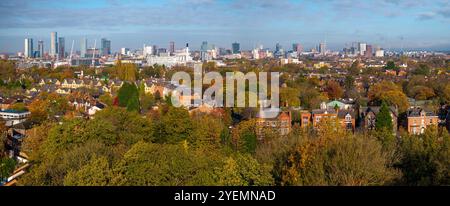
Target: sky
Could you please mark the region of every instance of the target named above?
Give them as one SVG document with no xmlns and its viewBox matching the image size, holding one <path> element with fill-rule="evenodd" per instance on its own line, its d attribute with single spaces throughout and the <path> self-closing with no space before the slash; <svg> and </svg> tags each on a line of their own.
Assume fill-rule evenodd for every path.
<svg viewBox="0 0 450 206">
<path fill-rule="evenodd" d="M 117 52 L 121 47 L 140 48 L 144 45 L 156 45 L 167 48 L 170 41 L 174 41 L 178 49 L 188 43 L 192 49 L 199 49 L 203 40 L 218 47 L 231 48 L 232 42 L 239 42 L 242 49 L 250 49 L 262 44 L 266 48 L 274 48 L 276 43 L 280 43 L 287 50 L 291 49 L 293 43 L 300 43 L 307 49 L 314 47 L 321 42 L 326 42 L 329 49 L 340 50 L 354 42 L 366 42 L 373 45 L 378 45 L 386 49 L 417 49 L 450 50 L 450 0 L 298 0 L 91 0 L 0 0 L 0 52 L 16 52 L 24 50 L 24 38 L 33 38 L 36 49 L 38 40 L 44 40 L 45 50 L 49 50 L 50 32 L 57 31 L 59 37 L 66 37 L 66 52 L 74 41 L 74 50 L 79 49 L 80 39 L 86 36 L 89 40 L 89 46 L 93 47 L 95 38 L 99 42 L 102 37 L 112 40 L 112 49 Z"/>
</svg>

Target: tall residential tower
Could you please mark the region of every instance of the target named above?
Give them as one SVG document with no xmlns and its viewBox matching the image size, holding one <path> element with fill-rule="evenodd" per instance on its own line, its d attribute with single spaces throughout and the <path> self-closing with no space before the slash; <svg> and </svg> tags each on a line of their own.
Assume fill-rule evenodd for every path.
<svg viewBox="0 0 450 206">
<path fill-rule="evenodd" d="M 33 39 L 31 38 L 26 38 L 24 44 L 24 54 L 26 58 L 33 58 Z"/>
<path fill-rule="evenodd" d="M 58 52 L 58 47 L 57 36 L 57 32 L 51 32 L 51 36 L 50 49 L 50 56 L 55 57 L 56 57 L 56 56 Z"/>
</svg>

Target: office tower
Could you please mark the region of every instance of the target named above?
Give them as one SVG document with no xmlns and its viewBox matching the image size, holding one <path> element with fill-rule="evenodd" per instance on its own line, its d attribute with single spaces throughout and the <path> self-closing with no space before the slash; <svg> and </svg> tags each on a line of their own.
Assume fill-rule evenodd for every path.
<svg viewBox="0 0 450 206">
<path fill-rule="evenodd" d="M 172 40 L 169 44 L 169 52 L 170 54 L 174 54 L 175 52 L 175 44 Z"/>
<path fill-rule="evenodd" d="M 379 47 L 377 47 L 375 53 L 375 57 L 384 57 L 384 50 Z"/>
<path fill-rule="evenodd" d="M 240 44 L 236 42 L 232 44 L 232 52 L 233 54 L 237 54 L 240 53 Z"/>
<path fill-rule="evenodd" d="M 123 55 L 127 55 L 129 51 L 129 48 L 121 48 L 121 52 L 119 52 Z"/>
<path fill-rule="evenodd" d="M 24 54 L 26 58 L 33 58 L 33 39 L 31 38 L 27 38 L 25 39 L 24 50 Z"/>
<path fill-rule="evenodd" d="M 56 57 L 56 56 L 58 52 L 58 47 L 57 36 L 57 32 L 51 32 L 51 36 L 50 49 L 50 56 L 55 57 Z"/>
<path fill-rule="evenodd" d="M 80 56 L 81 58 L 85 58 L 86 56 L 87 49 L 87 45 L 88 41 L 87 38 L 83 38 L 81 39 L 80 52 Z"/>
<path fill-rule="evenodd" d="M 207 41 L 203 41 L 201 47 L 201 51 L 207 51 L 208 49 L 208 42 Z"/>
<path fill-rule="evenodd" d="M 297 47 L 297 51 L 299 54 L 303 52 L 303 48 L 301 44 L 298 44 Z"/>
<path fill-rule="evenodd" d="M 372 57 L 373 52 L 372 49 L 372 45 L 368 45 L 366 46 L 365 57 L 369 58 Z"/>
<path fill-rule="evenodd" d="M 358 47 L 359 53 L 360 55 L 364 55 L 366 50 L 366 43 L 360 43 L 362 42 L 358 43 Z"/>
<path fill-rule="evenodd" d="M 295 52 L 297 52 L 297 49 L 298 43 L 294 43 L 292 46 L 292 50 Z"/>
<path fill-rule="evenodd" d="M 202 61 L 204 61 L 208 59 L 208 52 L 207 54 L 208 47 L 208 43 L 207 41 L 203 41 L 201 47 L 200 56 Z"/>
<path fill-rule="evenodd" d="M 293 51 L 299 53 L 303 52 L 303 48 L 301 44 L 297 43 L 294 43 L 293 46 Z"/>
<path fill-rule="evenodd" d="M 277 42 L 275 49 L 275 53 L 279 53 L 282 48 L 282 46 L 278 43 Z"/>
<path fill-rule="evenodd" d="M 58 40 L 58 45 L 57 43 L 58 47 L 58 56 L 60 59 L 64 59 L 65 57 L 65 41 L 64 37 L 59 37 Z"/>
<path fill-rule="evenodd" d="M 158 46 L 157 45 L 153 45 L 152 51 L 152 55 L 157 55 Z"/>
<path fill-rule="evenodd" d="M 319 44 L 319 53 L 321 54 L 325 54 L 326 52 L 326 43 L 323 43 L 323 42 Z"/>
<path fill-rule="evenodd" d="M 40 56 L 40 52 L 36 50 L 36 51 L 33 52 L 33 57 L 36 58 Z"/>
<path fill-rule="evenodd" d="M 111 41 L 106 39 L 107 38 L 102 38 L 101 41 L 101 51 L 103 56 L 106 56 L 111 54 Z"/>
<path fill-rule="evenodd" d="M 159 48 L 157 52 L 158 54 L 167 53 L 167 52 L 166 48 Z"/>
<path fill-rule="evenodd" d="M 144 44 L 143 50 L 143 54 L 144 56 L 148 56 L 153 55 L 154 51 L 153 53 L 153 46 L 145 46 Z"/>
<path fill-rule="evenodd" d="M 40 41 L 39 39 L 38 44 L 39 57 L 42 58 L 44 57 L 44 43 L 41 39 Z"/>
</svg>

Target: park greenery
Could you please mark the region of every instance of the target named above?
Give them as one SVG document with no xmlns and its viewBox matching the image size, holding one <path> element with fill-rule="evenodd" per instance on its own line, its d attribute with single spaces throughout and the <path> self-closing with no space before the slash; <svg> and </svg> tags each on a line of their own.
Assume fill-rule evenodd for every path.
<svg viewBox="0 0 450 206">
<path fill-rule="evenodd" d="M 445 129 L 428 128 L 422 135 L 411 135 L 401 131 L 399 137 L 392 134 L 393 126 L 388 107 L 395 107 L 403 116 L 409 107 L 408 98 L 431 101 L 433 109 L 450 102 L 450 86 L 447 75 L 437 72 L 436 65 L 429 66 L 422 63 L 410 63 L 412 69 L 407 80 L 391 81 L 383 70 L 400 71 L 399 62 L 389 61 L 385 68 L 363 68 L 358 60 L 344 67 L 349 73 L 329 78 L 307 77 L 312 62 L 305 60 L 307 67 L 293 64 L 280 65 L 270 60 L 250 61 L 242 59 L 227 62 L 230 67 L 220 68 L 213 63 L 203 64 L 205 71 L 231 72 L 236 71 L 248 72 L 275 71 L 280 72 L 280 102 L 282 106 L 310 110 L 319 108 L 321 102 L 344 98 L 353 98 L 358 106 L 381 106 L 374 131 L 363 133 L 353 133 L 342 129 L 337 122 L 322 121 L 316 130 L 298 126 L 294 116 L 292 130 L 287 136 L 281 136 L 270 130 L 264 130 L 264 140 L 258 139 L 254 108 L 227 108 L 221 113 L 191 113 L 185 108 L 176 108 L 171 105 L 170 98 L 159 93 L 151 94 L 145 92 L 143 82 L 135 82 L 147 78 L 170 78 L 174 72 L 185 71 L 192 75 L 192 69 L 179 65 L 168 70 L 163 66 L 156 65 L 139 68 L 132 64 L 118 62 L 115 66 L 100 69 L 60 67 L 51 69 L 33 67 L 28 70 L 16 70 L 13 62 L 0 60 L 0 92 L 6 96 L 12 96 L 32 87 L 36 79 L 53 78 L 60 80 L 77 77 L 75 72 L 82 71 L 87 75 L 107 81 L 122 80 L 124 84 L 116 90 L 99 95 L 99 100 L 108 106 L 89 119 L 79 118 L 76 111 L 67 104 L 68 97 L 42 91 L 29 105 L 16 104 L 12 107 L 17 110 L 28 109 L 31 113 L 30 119 L 35 125 L 23 142 L 22 149 L 30 158 L 31 168 L 19 180 L 18 185 L 100 185 L 105 186 L 128 185 L 208 185 L 247 186 L 270 185 L 284 186 L 313 185 L 450 185 L 450 137 Z M 0 179 L 10 174 L 16 163 L 5 156 L 5 148 L 0 147 Z M 7 130 L 0 121 L 0 141 L 5 142 Z M 330 75 L 330 68 L 320 68 L 317 72 Z M 369 75 L 386 80 L 371 82 Z M 360 84 L 356 85 L 356 78 L 362 79 Z M 84 91 L 90 95 L 98 91 Z M 233 121 L 238 116 L 239 122 Z"/>
</svg>

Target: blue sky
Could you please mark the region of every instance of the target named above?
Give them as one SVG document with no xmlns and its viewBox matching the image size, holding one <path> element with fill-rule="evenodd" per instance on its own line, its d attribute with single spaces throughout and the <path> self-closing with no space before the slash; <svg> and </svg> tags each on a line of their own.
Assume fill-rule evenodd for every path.
<svg viewBox="0 0 450 206">
<path fill-rule="evenodd" d="M 330 48 L 338 49 L 357 41 L 361 41 L 387 48 L 417 48 L 450 49 L 450 0 L 378 0 L 374 1 L 356 0 L 165 0 L 70 0 L 0 0 L 0 52 L 15 52 L 23 50 L 23 38 L 30 37 L 36 40 L 44 40 L 47 50 L 51 31 L 57 31 L 58 35 L 66 38 L 66 48 L 70 48 L 71 41 L 75 39 L 75 49 L 79 48 L 80 37 L 86 36 L 89 40 L 89 44 L 93 45 L 94 39 L 107 38 L 112 40 L 112 46 L 115 51 L 122 47 L 139 48 L 144 44 L 155 44 L 161 47 L 168 47 L 168 41 L 175 41 L 178 48 L 188 42 L 196 50 L 204 40 L 221 47 L 230 48 L 233 41 L 239 42 L 245 50 L 260 44 L 267 48 L 273 48 L 278 41 L 286 48 L 290 48 L 293 42 L 298 42 L 308 49 L 325 40 Z"/>
</svg>

